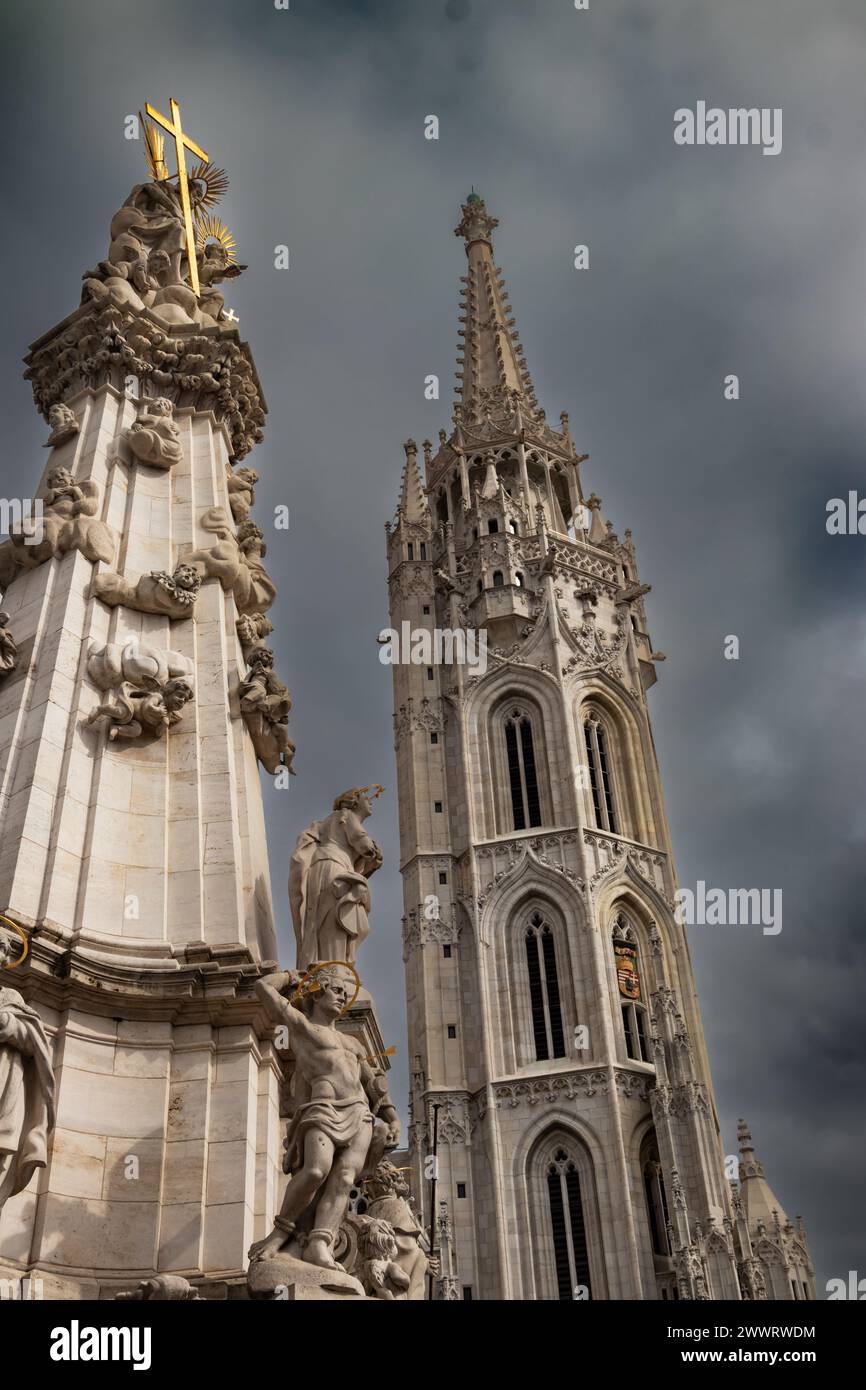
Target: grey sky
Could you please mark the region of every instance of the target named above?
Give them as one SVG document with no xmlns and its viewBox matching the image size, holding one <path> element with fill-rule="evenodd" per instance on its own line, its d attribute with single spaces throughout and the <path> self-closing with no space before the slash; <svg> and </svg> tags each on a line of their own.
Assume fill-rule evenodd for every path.
<svg viewBox="0 0 866 1390">
<path fill-rule="evenodd" d="M 383 526 L 396 501 L 404 438 L 431 436 L 449 420 L 463 251 L 451 233 L 473 182 L 501 222 L 495 240 L 539 397 L 552 419 L 567 408 L 586 477 L 617 529 L 634 528 L 655 646 L 669 654 L 650 699 L 682 884 L 782 888 L 785 928 L 774 938 L 748 928 L 695 928 L 691 941 L 728 1150 L 742 1113 L 787 1213 L 803 1210 L 822 1281 L 863 1267 L 863 920 L 866 757 L 861 729 L 866 649 L 864 538 L 825 535 L 826 500 L 863 486 L 866 248 L 866 13 L 861 0 L 605 3 L 577 13 L 570 0 L 293 1 L 287 13 L 267 1 L 33 0 L 3 7 L 4 257 L 3 358 L 5 448 L 0 493 L 14 497 L 36 486 L 45 435 L 19 371 L 25 346 L 78 303 L 81 274 L 106 253 L 109 219 L 142 173 L 141 147 L 123 140 L 125 114 L 178 97 L 188 129 L 233 181 L 222 209 L 249 271 L 227 291 L 253 350 L 271 410 L 266 440 L 249 460 L 262 475 L 255 511 L 264 522 L 278 502 L 291 506 L 291 532 L 269 535 L 268 565 L 279 585 L 273 645 L 293 695 L 298 774 L 288 792 L 265 787 L 274 883 L 288 961 L 287 856 L 298 832 L 346 786 L 376 780 L 388 787 L 371 824 L 387 859 L 374 884 L 374 929 L 363 959 L 405 1097 L 406 1073 L 390 675 L 378 662 L 375 635 L 387 620 Z M 672 113 L 701 99 L 719 106 L 783 107 L 783 153 L 770 159 L 754 148 L 676 148 Z M 590 245 L 591 270 L 573 270 L 574 244 Z M 723 400 L 722 378 L 738 373 L 742 399 Z M 438 373 L 444 398 L 425 402 L 423 380 Z M 274 270 L 273 247 L 290 245 L 291 270 Z M 740 636 L 740 661 L 722 659 L 725 635 Z M 423 139 L 424 116 L 440 116 L 439 142 Z"/>
</svg>

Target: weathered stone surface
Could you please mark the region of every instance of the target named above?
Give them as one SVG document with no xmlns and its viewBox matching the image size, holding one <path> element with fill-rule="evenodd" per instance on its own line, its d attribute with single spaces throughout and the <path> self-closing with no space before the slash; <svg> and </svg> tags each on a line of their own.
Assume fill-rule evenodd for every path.
<svg viewBox="0 0 866 1390">
<path fill-rule="evenodd" d="M 330 1299 L 339 1300 L 365 1297 L 364 1290 L 359 1280 L 341 1270 L 324 1269 L 282 1253 L 269 1260 L 252 1262 L 248 1272 L 248 1287 L 251 1299 L 271 1299 L 286 1298 L 292 1300 Z"/>
</svg>

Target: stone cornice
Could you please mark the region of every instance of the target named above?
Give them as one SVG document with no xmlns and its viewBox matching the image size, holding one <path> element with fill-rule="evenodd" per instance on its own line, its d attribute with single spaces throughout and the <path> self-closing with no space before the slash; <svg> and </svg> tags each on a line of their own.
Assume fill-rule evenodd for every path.
<svg viewBox="0 0 866 1390">
<path fill-rule="evenodd" d="M 168 328 L 146 309 L 138 312 L 114 307 L 96 307 L 89 301 L 33 344 L 26 358 L 25 378 L 31 381 L 36 406 L 47 420 L 50 407 L 89 387 L 95 389 L 107 383 L 122 391 L 127 376 L 137 377 L 143 393 L 168 397 L 175 406 L 213 412 L 228 428 L 234 459 L 243 458 L 262 437 L 267 408 L 250 351 L 234 328 L 222 326 Z"/>
</svg>

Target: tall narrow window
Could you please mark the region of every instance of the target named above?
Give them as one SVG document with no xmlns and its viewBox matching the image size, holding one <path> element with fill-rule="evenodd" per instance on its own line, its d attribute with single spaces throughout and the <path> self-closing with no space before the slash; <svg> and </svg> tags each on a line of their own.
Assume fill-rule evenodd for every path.
<svg viewBox="0 0 866 1390">
<path fill-rule="evenodd" d="M 505 739 L 514 829 L 520 830 L 541 825 L 540 804 L 532 726 L 530 719 L 519 710 L 514 710 L 505 720 Z"/>
<path fill-rule="evenodd" d="M 542 1060 L 565 1056 L 565 1048 L 554 936 L 551 926 L 536 912 L 532 917 L 525 933 L 525 943 L 532 1023 L 536 1060 Z"/>
<path fill-rule="evenodd" d="M 596 826 L 614 833 L 620 833 L 615 809 L 606 730 L 597 719 L 589 717 L 584 724 L 585 743 L 590 784 Z"/>
<path fill-rule="evenodd" d="M 617 976 L 623 1031 L 628 1058 L 649 1063 L 652 1059 L 647 1024 L 646 1007 L 642 998 L 642 987 L 639 966 L 639 955 L 636 934 L 624 916 L 620 913 L 615 920 L 613 931 L 613 947 Z"/>
<path fill-rule="evenodd" d="M 642 1169 L 647 1212 L 651 1235 L 653 1254 L 669 1257 L 671 1253 L 668 1231 L 669 1214 L 660 1161 L 654 1138 L 651 1133 L 647 1138 L 642 1149 Z"/>
<path fill-rule="evenodd" d="M 591 1298 L 591 1286 L 586 1232 L 579 1177 L 577 1166 L 564 1148 L 558 1148 L 548 1166 L 547 1183 L 553 1241 L 553 1249 L 559 1301 L 572 1301 L 576 1296 L 576 1289 L 581 1285 L 586 1291 L 586 1297 Z"/>
</svg>

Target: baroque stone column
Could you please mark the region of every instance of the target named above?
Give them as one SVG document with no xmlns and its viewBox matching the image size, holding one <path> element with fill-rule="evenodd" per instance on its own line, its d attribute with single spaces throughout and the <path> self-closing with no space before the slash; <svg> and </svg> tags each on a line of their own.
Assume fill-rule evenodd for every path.
<svg viewBox="0 0 866 1390">
<path fill-rule="evenodd" d="M 279 1067 L 253 982 L 276 948 L 258 759 L 238 693 L 275 592 L 261 561 L 263 535 L 246 509 L 238 522 L 233 467 L 261 437 L 265 407 L 252 358 L 211 287 L 206 312 L 151 247 L 143 213 L 119 242 L 113 221 L 111 255 L 87 280 L 82 305 L 32 347 L 26 362 L 37 406 L 51 425 L 50 452 L 38 493 L 41 509 L 0 547 L 4 626 L 17 647 L 17 660 L 0 685 L 0 909 L 30 935 L 30 958 L 14 984 L 38 1011 L 53 1041 L 58 1116 L 46 1168 L 0 1211 L 0 1274 L 38 1270 L 48 1296 L 103 1296 L 158 1272 L 239 1277 L 250 1242 L 271 1225 L 279 1173 Z"/>
</svg>

